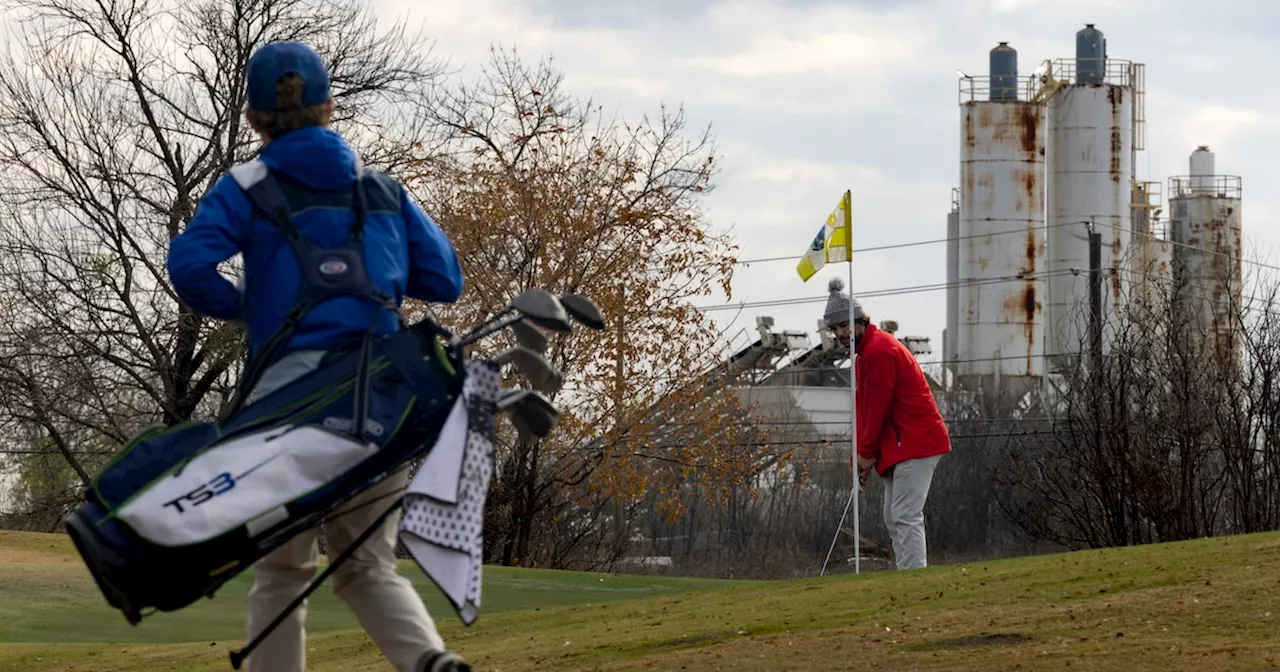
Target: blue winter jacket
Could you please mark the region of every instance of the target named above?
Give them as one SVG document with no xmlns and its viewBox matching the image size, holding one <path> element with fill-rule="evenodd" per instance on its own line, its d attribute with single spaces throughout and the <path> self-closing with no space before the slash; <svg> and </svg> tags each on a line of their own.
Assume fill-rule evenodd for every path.
<svg viewBox="0 0 1280 672">
<path fill-rule="evenodd" d="M 259 215 L 231 174 L 222 176 L 198 204 L 193 220 L 170 244 L 167 270 L 176 293 L 192 310 L 217 319 L 246 321 L 252 353 L 256 355 L 296 302 L 301 282 L 295 255 L 278 227 Z M 401 304 L 406 296 L 430 302 L 454 303 L 462 293 L 463 279 L 455 250 L 442 229 L 415 204 L 399 184 L 384 176 L 375 189 L 366 189 L 369 206 L 364 232 L 365 265 L 371 281 Z M 359 160 L 344 139 L 331 129 L 312 127 L 287 133 L 264 147 L 260 160 L 281 177 L 315 190 L 351 193 Z M 340 295 L 315 305 L 298 327 L 286 349 L 328 349 L 346 338 L 366 333 L 376 318 L 376 333 L 390 333 L 399 328 L 397 316 L 369 301 Z M 325 207 L 324 196 L 311 203 L 290 203 L 294 222 L 303 237 L 324 248 L 341 247 L 349 241 L 355 213 L 347 207 Z M 218 265 L 239 253 L 243 254 L 244 292 L 218 272 Z"/>
</svg>

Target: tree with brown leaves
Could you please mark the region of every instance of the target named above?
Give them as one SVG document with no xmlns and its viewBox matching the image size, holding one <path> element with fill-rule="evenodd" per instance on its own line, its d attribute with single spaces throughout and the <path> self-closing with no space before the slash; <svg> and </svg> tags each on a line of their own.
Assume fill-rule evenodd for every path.
<svg viewBox="0 0 1280 672">
<path fill-rule="evenodd" d="M 663 494 L 656 503 L 670 517 L 680 512 L 681 492 L 696 488 L 721 497 L 758 470 L 771 450 L 742 444 L 753 424 L 716 366 L 718 333 L 692 302 L 718 287 L 729 293 L 736 252 L 726 235 L 713 233 L 699 205 L 710 189 L 716 163 L 710 134 L 688 132 L 682 111 L 663 109 L 658 117 L 629 124 L 609 117 L 592 101 L 576 99 L 564 90 L 562 76 L 548 61 L 529 66 L 513 54 L 496 50 L 477 83 L 444 90 L 432 111 L 432 122 L 452 132 L 444 153 L 423 165 L 410 182 L 455 242 L 469 283 L 458 309 L 441 317 L 451 324 L 474 324 L 530 286 L 583 294 L 598 302 L 611 323 L 608 331 L 554 338 L 547 357 L 567 374 L 568 386 L 555 399 L 564 412 L 556 433 L 542 441 L 508 439 L 499 458 L 490 518 L 496 531 L 491 556 L 506 564 L 590 565 L 614 559 L 626 546 L 630 518 L 652 490 Z"/>
</svg>

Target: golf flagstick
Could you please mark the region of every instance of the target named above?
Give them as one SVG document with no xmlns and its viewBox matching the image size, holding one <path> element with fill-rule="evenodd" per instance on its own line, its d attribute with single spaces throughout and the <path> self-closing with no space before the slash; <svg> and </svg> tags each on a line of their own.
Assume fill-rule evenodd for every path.
<svg viewBox="0 0 1280 672">
<path fill-rule="evenodd" d="M 850 426 L 850 463 L 852 482 L 850 497 L 843 512 L 822 570 L 823 575 L 843 529 L 843 524 L 851 503 L 853 507 L 854 529 L 855 573 L 860 573 L 861 552 L 860 547 L 860 509 L 859 500 L 860 484 L 857 466 L 857 430 L 855 344 L 852 331 L 856 328 L 853 322 L 853 265 L 851 191 L 847 189 L 842 196 L 839 206 L 829 214 L 825 226 L 813 240 L 797 268 L 803 282 L 807 281 L 827 263 L 848 263 L 848 325 L 850 336 L 848 356 L 850 383 L 851 421 Z M 843 229 L 843 239 L 839 244 L 843 247 L 841 259 L 832 259 L 833 243 Z M 828 288 L 833 294 L 828 304 L 839 290 L 839 280 L 834 278 Z"/>
<path fill-rule="evenodd" d="M 855 349 L 856 345 L 853 333 L 852 312 L 851 306 L 850 315 L 851 320 L 850 329 L 849 362 L 851 398 L 851 452 L 852 490 L 851 498 L 853 506 L 853 511 L 855 563 L 855 573 L 860 575 L 860 562 L 861 558 L 860 549 L 860 481 L 857 466 L 857 438 L 858 430 L 856 400 L 856 392 L 857 386 L 855 364 L 856 356 Z M 852 301 L 854 295 L 852 255 L 850 253 L 848 261 L 849 281 L 849 295 Z M 851 229 L 845 234 L 851 238 L 852 233 Z M 851 248 L 851 239 L 848 246 Z"/>
<path fill-rule="evenodd" d="M 855 573 L 860 575 L 860 481 L 857 466 L 857 443 L 856 376 L 855 361 L 856 357 L 851 308 L 850 315 L 850 345 L 849 356 L 851 416 L 850 463 L 852 475 L 852 485 L 849 499 L 842 513 L 826 559 L 819 575 L 823 577 L 842 530 L 845 518 L 852 504 L 853 510 L 855 565 Z M 848 260 L 849 272 L 849 294 L 852 301 L 853 293 L 853 270 L 851 253 Z"/>
</svg>

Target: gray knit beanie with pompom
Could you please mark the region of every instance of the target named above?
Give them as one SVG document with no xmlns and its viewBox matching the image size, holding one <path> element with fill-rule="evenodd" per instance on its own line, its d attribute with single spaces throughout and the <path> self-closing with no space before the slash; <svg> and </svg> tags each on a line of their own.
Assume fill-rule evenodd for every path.
<svg viewBox="0 0 1280 672">
<path fill-rule="evenodd" d="M 859 302 L 842 293 L 844 282 L 841 278 L 837 277 L 830 280 L 828 287 L 830 294 L 824 314 L 824 322 L 829 328 L 842 323 L 864 319 L 864 313 Z"/>
</svg>

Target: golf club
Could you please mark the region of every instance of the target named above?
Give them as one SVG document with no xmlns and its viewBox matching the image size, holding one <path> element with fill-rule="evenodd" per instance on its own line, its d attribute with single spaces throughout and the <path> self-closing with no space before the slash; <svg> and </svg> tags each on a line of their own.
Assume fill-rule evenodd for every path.
<svg viewBox="0 0 1280 672">
<path fill-rule="evenodd" d="M 546 397 L 535 390 L 521 389 L 505 391 L 498 401 L 498 410 L 507 412 L 512 423 L 518 432 L 544 439 L 554 427 L 558 419 L 558 411 Z"/>
<path fill-rule="evenodd" d="M 523 346 L 517 346 L 503 351 L 497 354 L 493 361 L 499 365 L 511 363 L 527 378 L 535 389 L 547 394 L 551 394 L 559 390 L 563 383 L 563 374 L 540 354 Z"/>
<path fill-rule="evenodd" d="M 545 354 L 548 343 L 548 337 L 539 328 L 522 319 L 511 325 L 511 329 L 515 335 L 517 344 L 540 354 Z"/>
<path fill-rule="evenodd" d="M 524 291 L 511 302 L 511 307 L 525 316 L 527 320 L 534 324 L 556 332 L 566 333 L 572 331 L 572 324 L 565 308 L 554 294 L 541 289 L 530 289 Z"/>
<path fill-rule="evenodd" d="M 575 294 L 565 294 L 560 297 L 560 302 L 568 315 L 583 325 L 595 330 L 603 330 L 606 326 L 603 314 L 597 305 L 589 299 L 583 296 Z"/>
<path fill-rule="evenodd" d="M 495 315 L 464 335 L 455 337 L 451 344 L 458 346 L 466 346 L 524 320 L 535 326 L 554 331 L 565 333 L 572 331 L 572 323 L 556 296 L 544 290 L 531 289 L 523 292 Z"/>
</svg>

